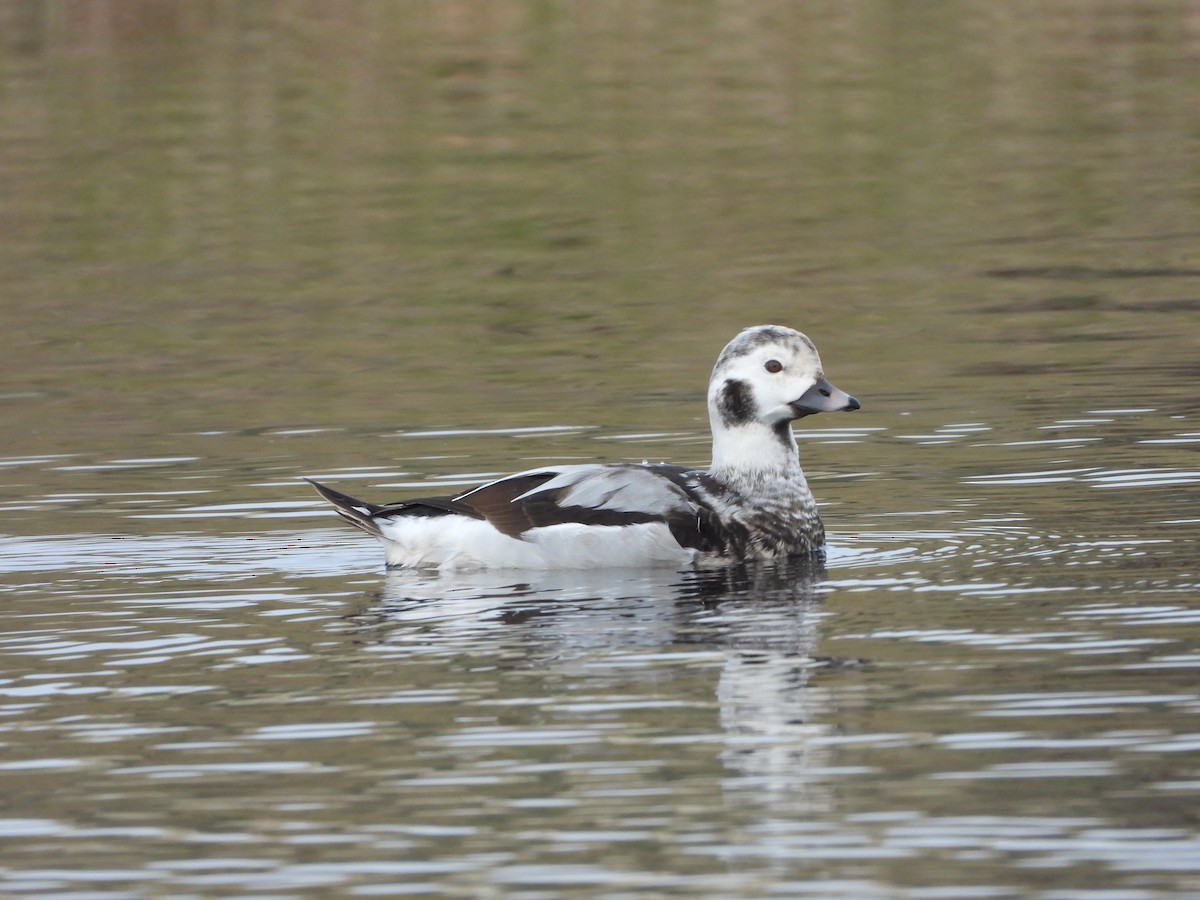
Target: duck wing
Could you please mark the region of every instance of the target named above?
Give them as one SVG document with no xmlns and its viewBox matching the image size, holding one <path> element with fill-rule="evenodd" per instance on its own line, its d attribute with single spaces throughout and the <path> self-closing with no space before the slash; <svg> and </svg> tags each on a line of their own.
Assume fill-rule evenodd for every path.
<svg viewBox="0 0 1200 900">
<path fill-rule="evenodd" d="M 506 535 L 519 538 L 532 529 L 570 523 L 597 526 L 617 526 L 678 520 L 695 521 L 697 508 L 686 490 L 686 476 L 692 472 L 684 467 L 617 464 L 558 467 L 524 472 L 482 486 L 452 499 L 456 508 L 466 507 Z"/>
<path fill-rule="evenodd" d="M 503 534 L 522 540 L 531 529 L 571 523 L 594 526 L 622 526 L 658 522 L 665 523 L 681 546 L 704 550 L 718 548 L 717 534 L 721 530 L 702 495 L 709 486 L 710 476 L 704 472 L 674 465 L 601 464 L 544 468 L 527 471 L 494 481 L 459 495 L 416 498 L 381 505 L 351 497 L 310 479 L 306 479 L 347 520 L 375 536 L 382 537 L 381 524 L 403 518 L 455 515 L 486 521 Z"/>
</svg>

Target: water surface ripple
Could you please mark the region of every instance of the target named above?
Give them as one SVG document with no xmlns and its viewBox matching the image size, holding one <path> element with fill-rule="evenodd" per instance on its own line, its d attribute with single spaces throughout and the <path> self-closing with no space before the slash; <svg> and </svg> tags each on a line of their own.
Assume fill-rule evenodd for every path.
<svg viewBox="0 0 1200 900">
<path fill-rule="evenodd" d="M 706 572 L 384 574 L 372 542 L 338 525 L 294 477 L 249 477 L 253 499 L 231 502 L 218 486 L 175 488 L 227 463 L 205 458 L 158 460 L 153 490 L 70 493 L 59 458 L 6 459 L 33 472 L 46 493 L 29 495 L 13 524 L 37 522 L 43 506 L 87 503 L 78 520 L 107 523 L 108 532 L 26 533 L 0 537 L 7 626 L 0 638 L 0 734 L 4 743 L 3 890 L 21 895 L 336 892 L 626 891 L 749 897 L 767 880 L 779 891 L 890 897 L 897 884 L 991 885 L 989 896 L 1031 889 L 1025 873 L 1053 871 L 1087 896 L 1114 896 L 1097 882 L 1184 892 L 1200 884 L 1200 837 L 1188 812 L 1200 793 L 1197 576 L 1192 561 L 1197 521 L 1158 502 L 1191 475 L 1161 458 L 1147 471 L 1093 464 L 1107 438 L 1104 422 L 1075 423 L 1105 439 L 1036 466 L 1010 459 L 999 472 L 982 465 L 996 429 L 933 428 L 926 439 L 890 427 L 812 432 L 804 440 L 809 458 L 852 443 L 861 472 L 813 473 L 818 494 L 834 499 L 827 566 L 761 565 Z M 973 435 L 937 505 L 866 511 L 859 492 L 889 475 L 877 460 L 901 440 L 940 444 L 945 433 Z M 419 475 L 420 461 L 361 472 L 379 492 L 489 478 L 491 472 Z M 1122 495 L 1138 512 L 1119 536 L 1087 522 Z M 151 463 L 78 457 L 66 474 Z M 145 531 L 147 507 L 166 530 Z M 577 439 L 604 444 L 611 436 L 587 432 Z M 1097 490 L 1118 476 L 1123 494 Z"/>
<path fill-rule="evenodd" d="M 1196 399 L 1200 290 L 1200 17 L 1193 2 L 719 3 L 233 3 L 0 1 L 0 853 L 0 895 L 87 900 L 172 897 L 756 898 L 1142 900 L 1200 896 L 1200 435 Z M 339 521 L 300 477 L 315 477 L 368 499 L 445 493 L 535 465 L 613 460 L 708 464 L 704 391 L 715 355 L 739 328 L 772 321 L 812 335 L 831 380 L 863 401 L 860 413 L 799 421 L 800 454 L 830 532 L 826 566 L 760 565 L 705 572 L 386 574 L 373 542 Z"/>
</svg>

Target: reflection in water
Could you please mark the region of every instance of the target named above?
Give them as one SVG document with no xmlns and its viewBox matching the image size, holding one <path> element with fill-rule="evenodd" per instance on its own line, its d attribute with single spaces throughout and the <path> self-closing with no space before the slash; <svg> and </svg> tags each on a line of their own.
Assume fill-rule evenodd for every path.
<svg viewBox="0 0 1200 900">
<path fill-rule="evenodd" d="M 733 774 L 722 782 L 731 799 L 748 805 L 774 807 L 797 814 L 803 807 L 827 803 L 820 790 L 824 780 L 813 771 L 828 767 L 829 748 L 813 741 L 836 727 L 829 719 L 822 692 L 808 684 L 815 665 L 818 614 L 811 606 L 797 606 L 785 598 L 762 607 L 746 603 L 721 606 L 716 623 L 724 633 L 723 650 L 725 659 L 717 688 L 721 724 L 727 740 L 721 759 Z"/>
<path fill-rule="evenodd" d="M 829 662 L 815 657 L 824 566 L 818 562 L 795 560 L 743 565 L 726 569 L 677 572 L 659 569 L 602 572 L 454 573 L 426 576 L 406 570 L 389 572 L 386 586 L 370 607 L 346 617 L 353 633 L 365 641 L 403 645 L 413 652 L 445 654 L 475 648 L 491 637 L 525 645 L 530 663 L 542 667 L 577 666 L 582 660 L 627 670 L 651 664 L 657 659 L 693 659 L 721 669 L 713 685 L 725 747 L 720 757 L 732 774 L 722 782 L 732 798 L 755 805 L 782 803 L 794 810 L 796 801 L 814 802 L 811 769 L 826 766 L 828 751 L 813 745 L 812 739 L 828 732 L 819 696 L 808 685 L 810 671 Z"/>
<path fill-rule="evenodd" d="M 676 620 L 678 609 L 717 607 L 735 601 L 802 604 L 815 601 L 826 570 L 820 561 L 787 561 L 684 571 L 659 568 L 532 572 L 505 570 L 429 573 L 412 570 L 387 570 L 385 588 L 373 600 L 371 608 L 350 617 L 356 624 L 393 625 L 415 621 L 435 622 L 446 628 L 470 628 L 522 620 L 530 610 L 547 617 L 575 615 L 590 609 L 599 615 L 610 609 L 605 605 L 628 601 L 651 610 L 650 615 Z M 636 633 L 647 624 L 639 620 L 620 637 L 639 643 Z"/>
<path fill-rule="evenodd" d="M 160 456 L 137 447 L 149 434 L 275 425 L 274 435 L 379 423 L 382 414 L 415 431 L 470 425 L 503 427 L 602 421 L 595 383 L 632 395 L 678 398 L 693 352 L 746 321 L 793 320 L 871 378 L 913 395 L 952 388 L 966 365 L 1003 366 L 1008 378 L 1044 365 L 1101 389 L 1111 380 L 1112 348 L 1077 345 L 1122 333 L 1121 364 L 1142 372 L 1195 355 L 1181 322 L 1194 308 L 1195 169 L 1195 15 L 1189 3 L 1039 4 L 1039 14 L 982 0 L 897 10 L 888 4 L 681 7 L 669 1 L 581 10 L 569 4 L 447 3 L 265 5 L 241 15 L 178 1 L 60 5 L 20 0 L 0 10 L 0 167 L 7 173 L 4 305 L 13 378 L 2 394 L 13 432 L 39 432 L 38 453 L 77 450 L 83 423 L 121 441 L 123 459 Z M 636 428 L 665 430 L 649 415 Z"/>
</svg>

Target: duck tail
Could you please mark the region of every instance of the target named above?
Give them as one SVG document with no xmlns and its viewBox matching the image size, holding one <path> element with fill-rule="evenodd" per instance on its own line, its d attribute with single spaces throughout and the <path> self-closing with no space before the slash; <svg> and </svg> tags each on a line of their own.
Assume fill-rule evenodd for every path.
<svg viewBox="0 0 1200 900">
<path fill-rule="evenodd" d="M 382 533 L 373 516 L 383 507 L 357 499 L 332 489 L 309 478 L 303 478 L 309 483 L 329 502 L 333 505 L 337 513 L 352 524 L 377 537 L 382 537 Z"/>
</svg>

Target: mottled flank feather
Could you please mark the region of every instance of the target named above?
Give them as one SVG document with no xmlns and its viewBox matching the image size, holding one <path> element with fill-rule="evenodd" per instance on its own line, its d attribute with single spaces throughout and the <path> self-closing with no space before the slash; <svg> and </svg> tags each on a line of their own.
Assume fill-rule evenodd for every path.
<svg viewBox="0 0 1200 900">
<path fill-rule="evenodd" d="M 381 505 L 362 501 L 312 481 L 342 517 L 381 540 L 389 567 L 573 569 L 614 566 L 710 564 L 821 553 L 825 531 L 800 465 L 791 422 L 816 412 L 859 409 L 858 401 L 826 382 L 814 344 L 801 333 L 778 325 L 743 330 L 720 354 L 710 380 L 708 403 L 713 439 L 713 465 L 706 471 L 671 465 L 628 464 L 553 466 L 518 473 L 455 496 L 427 497 Z"/>
</svg>

